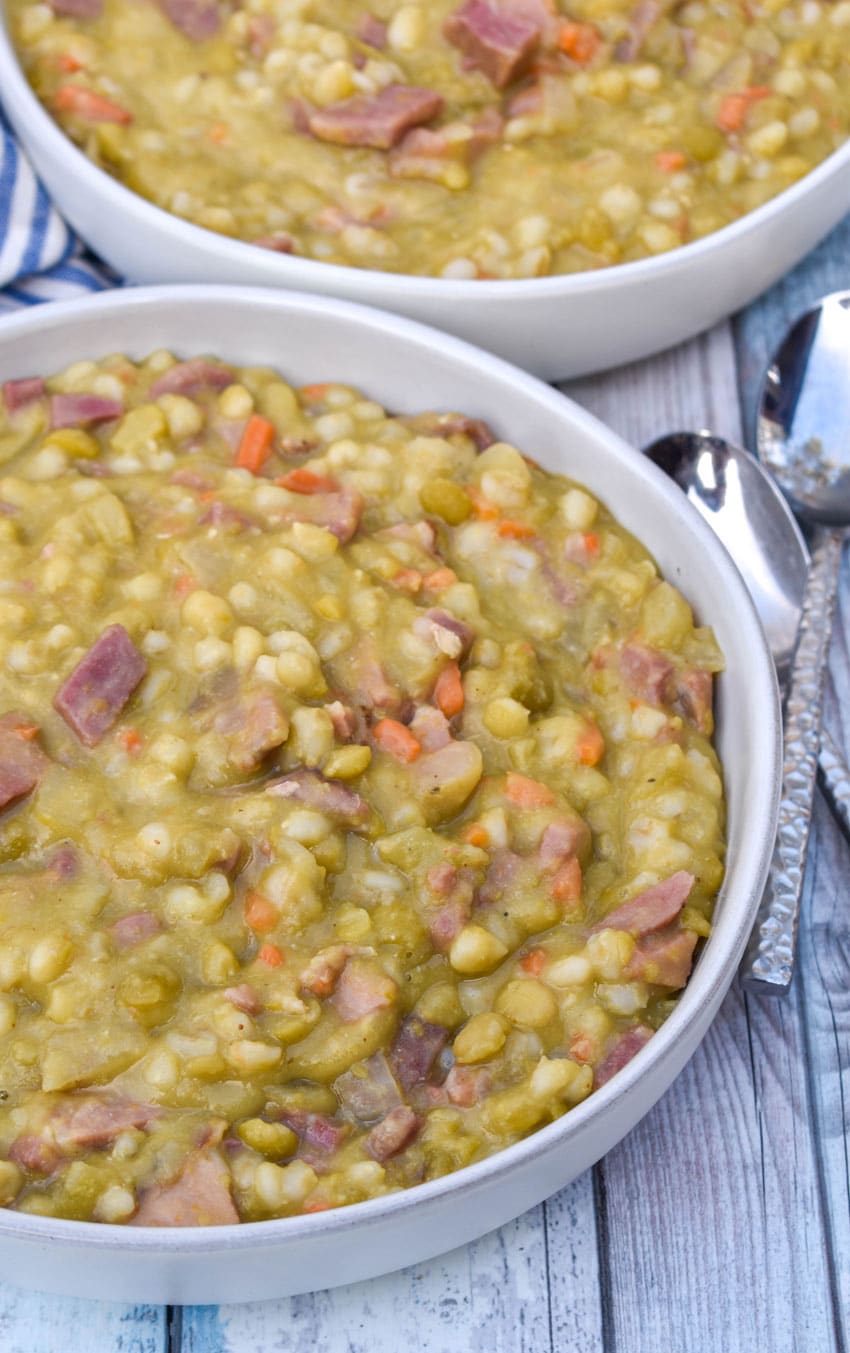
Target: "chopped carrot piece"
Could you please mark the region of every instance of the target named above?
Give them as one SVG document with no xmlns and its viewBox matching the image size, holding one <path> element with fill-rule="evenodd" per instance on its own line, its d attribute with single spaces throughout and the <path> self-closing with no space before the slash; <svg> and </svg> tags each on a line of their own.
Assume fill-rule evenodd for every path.
<svg viewBox="0 0 850 1353">
<path fill-rule="evenodd" d="M 547 955 L 543 949 L 539 948 L 535 948 L 530 951 L 521 958 L 520 962 L 520 966 L 524 972 L 536 977 L 540 976 L 545 967 Z"/>
<path fill-rule="evenodd" d="M 570 856 L 558 869 L 551 881 L 550 890 L 552 897 L 559 901 L 575 901 L 580 898 L 582 886 L 582 876 L 580 863 L 575 856 Z"/>
<path fill-rule="evenodd" d="M 282 950 L 277 946 L 270 943 L 265 943 L 260 949 L 258 953 L 258 959 L 270 967 L 275 968 L 280 967 L 284 961 L 284 955 Z"/>
<path fill-rule="evenodd" d="M 133 114 L 95 91 L 80 85 L 66 84 L 59 87 L 54 98 L 54 106 L 58 111 L 68 113 L 90 122 L 111 122 L 127 124 L 133 121 Z"/>
<path fill-rule="evenodd" d="M 579 763 L 585 766 L 594 766 L 600 761 L 605 751 L 605 742 L 602 734 L 596 723 L 589 723 L 577 741 L 576 748 Z"/>
<path fill-rule="evenodd" d="M 664 150 L 656 153 L 655 158 L 655 164 L 660 171 L 667 173 L 673 173 L 683 168 L 687 162 L 685 154 L 679 151 L 671 150 Z"/>
<path fill-rule="evenodd" d="M 334 492 L 339 491 L 340 486 L 338 481 L 330 477 L 318 474 L 303 466 L 292 470 L 275 481 L 278 485 L 298 494 L 307 495 Z"/>
<path fill-rule="evenodd" d="M 585 1063 L 593 1059 L 594 1051 L 594 1046 L 592 1040 L 585 1034 L 579 1034 L 574 1036 L 570 1044 L 570 1052 L 573 1059 L 578 1062 Z"/>
<path fill-rule="evenodd" d="M 280 918 L 277 908 L 262 894 L 251 889 L 246 895 L 244 906 L 244 915 L 246 923 L 251 929 L 259 933 L 268 933 L 275 928 Z"/>
<path fill-rule="evenodd" d="M 315 383 L 306 385 L 302 388 L 301 392 L 305 399 L 310 402 L 316 402 L 324 399 L 330 386 L 329 383 Z"/>
<path fill-rule="evenodd" d="M 383 718 L 377 722 L 372 731 L 374 739 L 380 748 L 402 763 L 411 763 L 420 755 L 421 745 L 407 727 L 395 719 Z"/>
<path fill-rule="evenodd" d="M 244 468 L 257 475 L 271 454 L 275 429 L 274 424 L 260 415 L 252 414 L 246 425 L 236 454 L 235 465 L 239 468 Z"/>
<path fill-rule="evenodd" d="M 427 590 L 444 590 L 451 586 L 457 582 L 457 575 L 451 568 L 447 567 L 437 569 L 423 578 L 422 583 L 423 587 Z"/>
<path fill-rule="evenodd" d="M 437 678 L 434 689 L 434 699 L 438 707 L 448 720 L 463 711 L 465 701 L 464 690 L 459 668 L 457 662 L 450 662 L 440 673 Z"/>
<path fill-rule="evenodd" d="M 467 843 L 478 848 L 486 848 L 490 843 L 489 834 L 481 823 L 472 823 L 467 828 L 464 834 L 464 838 Z"/>
<path fill-rule="evenodd" d="M 526 539 L 534 537 L 537 533 L 534 527 L 529 524 L 513 519 L 503 519 L 499 524 L 497 529 L 500 537 L 511 539 Z"/>
<path fill-rule="evenodd" d="M 474 485 L 466 485 L 466 491 L 472 503 L 473 514 L 478 520 L 487 521 L 496 521 L 500 516 L 500 509 L 490 500 Z"/>
<path fill-rule="evenodd" d="M 726 95 L 722 100 L 715 120 L 718 127 L 723 131 L 730 133 L 740 131 L 744 124 L 751 104 L 766 96 L 771 92 L 767 86 L 752 86 L 742 91 Z"/>
<path fill-rule="evenodd" d="M 184 597 L 197 588 L 198 584 L 196 579 L 191 574 L 182 574 L 177 576 L 174 582 L 174 592 L 177 597 Z"/>
<path fill-rule="evenodd" d="M 592 24 L 567 21 L 561 25 L 558 37 L 558 47 L 570 58 L 580 64 L 586 64 L 592 61 L 601 43 L 600 34 Z"/>
<path fill-rule="evenodd" d="M 594 532 L 586 532 L 583 537 L 583 543 L 586 554 L 590 557 L 598 557 L 601 551 L 601 543 L 598 535 Z"/>
<path fill-rule="evenodd" d="M 505 781 L 505 790 L 509 801 L 518 807 L 527 808 L 535 808 L 549 805 L 554 802 L 554 795 L 551 789 L 542 783 L 516 772 L 508 772 Z"/>
<path fill-rule="evenodd" d="M 136 728 L 128 727 L 120 731 L 118 735 L 118 740 L 129 755 L 136 755 L 140 752 L 143 745 L 143 740 L 142 736 Z"/>
<path fill-rule="evenodd" d="M 307 1214 L 313 1214 L 322 1212 L 330 1209 L 332 1205 L 329 1201 L 318 1198 L 311 1200 L 307 1200 L 303 1206 L 302 1211 Z"/>
<path fill-rule="evenodd" d="M 221 122 L 215 122 L 209 129 L 207 135 L 209 140 L 215 144 L 222 144 L 228 139 L 229 131 L 228 124 Z"/>
<path fill-rule="evenodd" d="M 421 589 L 422 583 L 422 575 L 418 570 L 412 569 L 401 569 L 389 580 L 390 585 L 400 590 L 415 594 Z"/>
</svg>

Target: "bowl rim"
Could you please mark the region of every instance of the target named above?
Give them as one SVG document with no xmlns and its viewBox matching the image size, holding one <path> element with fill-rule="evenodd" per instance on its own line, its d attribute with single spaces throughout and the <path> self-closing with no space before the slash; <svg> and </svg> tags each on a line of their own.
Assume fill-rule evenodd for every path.
<svg viewBox="0 0 850 1353">
<path fill-rule="evenodd" d="M 555 298 L 651 285 L 656 278 L 673 276 L 764 229 L 767 222 L 781 215 L 850 166 L 850 135 L 846 141 L 794 184 L 729 224 L 697 240 L 647 258 L 576 273 L 558 273 L 526 279 L 453 279 L 337 264 L 263 249 L 263 266 L 278 270 L 281 288 L 297 278 L 323 292 L 360 290 L 365 304 L 388 304 L 403 291 L 409 304 L 419 299 L 448 304 L 466 304 L 478 300 Z M 74 143 L 37 97 L 25 75 L 9 30 L 6 0 L 0 0 L 0 84 L 8 117 L 19 114 L 29 129 L 21 137 L 27 147 L 29 138 L 55 160 L 70 153 L 70 167 L 84 189 L 116 211 L 118 219 L 128 216 L 150 229 L 165 233 L 188 247 L 215 249 L 223 260 L 236 266 L 256 264 L 257 246 L 195 224 L 155 204 L 97 165 Z"/>
<path fill-rule="evenodd" d="M 460 1205 L 506 1175 L 553 1151 L 626 1098 L 651 1069 L 676 1059 L 679 1042 L 704 1006 L 716 1007 L 731 982 L 751 928 L 773 851 L 774 831 L 764 831 L 758 851 L 737 861 L 734 912 L 728 902 L 673 1012 L 645 1047 L 611 1080 L 558 1119 L 488 1157 L 438 1178 L 388 1195 L 314 1214 L 213 1227 L 138 1227 L 46 1217 L 0 1209 L 0 1236 L 38 1244 L 53 1242 L 122 1253 L 195 1254 L 274 1247 L 285 1241 L 368 1230 L 415 1206 L 422 1215 L 453 1194 Z M 111 315 L 183 303 L 192 307 L 246 305 L 285 315 L 297 312 L 330 323 L 339 318 L 382 331 L 405 345 L 434 351 L 453 365 L 485 376 L 554 414 L 567 428 L 580 430 L 601 444 L 614 463 L 639 463 L 657 498 L 686 521 L 716 573 L 718 590 L 732 602 L 753 646 L 747 651 L 748 677 L 765 688 L 763 746 L 757 749 L 767 756 L 755 797 L 761 822 L 775 826 L 778 814 L 782 744 L 779 692 L 772 659 L 755 607 L 731 556 L 679 489 L 659 469 L 602 422 L 545 382 L 499 357 L 427 325 L 359 303 L 269 287 L 182 284 L 119 289 L 29 308 L 0 319 L 0 381 L 6 350 L 14 353 L 16 341 L 54 329 L 71 329 L 75 321 L 93 316 L 107 327 Z M 719 897 L 726 896 L 729 863 Z"/>
</svg>

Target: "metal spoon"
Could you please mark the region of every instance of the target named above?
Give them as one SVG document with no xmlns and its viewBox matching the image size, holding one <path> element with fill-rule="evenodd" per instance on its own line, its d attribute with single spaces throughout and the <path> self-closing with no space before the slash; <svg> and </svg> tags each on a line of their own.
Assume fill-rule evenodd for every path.
<svg viewBox="0 0 850 1353">
<path fill-rule="evenodd" d="M 645 453 L 674 479 L 735 558 L 761 617 L 775 661 L 782 694 L 787 693 L 809 568 L 809 552 L 793 515 L 773 480 L 747 452 L 707 432 L 671 434 L 645 448 Z M 822 756 L 822 775 L 829 800 L 850 840 L 850 777 L 840 754 L 830 740 L 830 748 Z M 791 878 L 787 873 L 787 858 L 777 849 L 763 906 L 771 910 L 777 894 L 785 898 L 795 887 L 797 907 L 808 835 L 808 812 L 804 814 L 805 831 L 795 823 L 800 860 Z M 786 966 L 786 944 L 781 955 L 771 961 L 785 981 L 771 982 L 768 991 L 786 990 L 791 971 Z M 765 989 L 763 976 L 753 974 L 747 960 L 742 975 L 745 984 Z M 759 958 L 766 942 L 759 936 Z"/>
</svg>

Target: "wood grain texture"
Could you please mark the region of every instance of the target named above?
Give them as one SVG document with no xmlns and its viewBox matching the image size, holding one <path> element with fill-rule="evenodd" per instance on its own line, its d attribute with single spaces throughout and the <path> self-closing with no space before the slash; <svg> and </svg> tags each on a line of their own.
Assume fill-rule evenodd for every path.
<svg viewBox="0 0 850 1353">
<path fill-rule="evenodd" d="M 552 1328 L 559 1329 L 558 1347 L 581 1353 L 601 1353 L 595 1223 L 590 1179 L 586 1175 L 548 1206 L 551 1216 L 549 1231 L 542 1206 L 476 1242 L 428 1263 L 370 1282 L 270 1303 L 217 1308 L 186 1308 L 182 1320 L 182 1353 L 301 1353 L 306 1348 L 328 1353 L 396 1353 L 409 1349 L 422 1353 L 464 1353 L 479 1348 L 487 1353 L 541 1353 L 552 1348 Z M 548 1275 L 557 1294 L 550 1306 Z"/>
<path fill-rule="evenodd" d="M 0 1282 L 0 1345 L 5 1353 L 167 1353 L 167 1338 L 165 1308 L 78 1300 L 28 1292 Z"/>
</svg>

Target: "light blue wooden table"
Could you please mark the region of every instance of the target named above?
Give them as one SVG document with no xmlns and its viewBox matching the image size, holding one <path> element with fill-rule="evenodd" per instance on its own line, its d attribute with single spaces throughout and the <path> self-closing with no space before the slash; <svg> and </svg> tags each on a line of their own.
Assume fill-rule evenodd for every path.
<svg viewBox="0 0 850 1353">
<path fill-rule="evenodd" d="M 798 970 L 792 994 L 783 1001 L 748 997 L 733 988 L 699 1053 L 657 1107 L 622 1144 L 561 1194 L 499 1231 L 442 1259 L 368 1284 L 266 1304 L 177 1309 L 134 1307 L 42 1297 L 0 1283 L 0 1350 L 4 1353 L 415 1353 L 739 1353 L 845 1353 L 850 1340 L 850 854 L 823 805 L 818 800 L 806 883 Z M 850 220 L 783 283 L 738 318 L 668 355 L 571 386 L 568 392 L 639 445 L 668 429 L 707 427 L 739 439 L 751 430 L 754 394 L 768 354 L 788 321 L 821 293 L 850 286 Z M 844 567 L 826 713 L 834 737 L 850 754 L 850 572 Z"/>
</svg>

